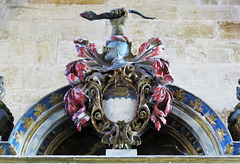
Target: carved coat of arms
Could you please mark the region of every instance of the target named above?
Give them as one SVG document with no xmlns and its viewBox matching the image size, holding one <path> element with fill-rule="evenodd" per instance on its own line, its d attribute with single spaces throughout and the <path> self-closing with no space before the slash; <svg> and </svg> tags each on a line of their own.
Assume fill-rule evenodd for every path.
<svg viewBox="0 0 240 164">
<path fill-rule="evenodd" d="M 82 126 L 86 121 L 91 121 L 92 125 L 102 138 L 102 143 L 108 144 L 117 149 L 128 149 L 132 146 L 141 144 L 140 136 L 145 132 L 150 120 L 154 123 L 157 130 L 160 130 L 162 124 L 166 124 L 166 117 L 171 109 L 172 97 L 172 93 L 164 85 L 174 82 L 169 69 L 169 62 L 159 57 L 164 50 L 161 39 L 154 37 L 140 45 L 137 54 L 131 54 L 131 41 L 128 37 L 124 35 L 124 25 L 129 13 L 134 13 L 139 15 L 146 19 L 154 19 L 150 17 L 146 17 L 137 11 L 122 9 L 114 9 L 109 12 L 98 15 L 93 12 L 89 11 L 79 14 L 84 18 L 89 20 L 102 19 L 109 19 L 112 26 L 112 35 L 107 39 L 106 44 L 103 48 L 103 54 L 97 52 L 95 44 L 83 38 L 74 40 L 77 49 L 79 60 L 68 63 L 65 74 L 72 87 L 65 95 L 64 99 L 66 112 L 70 115 L 78 130 L 81 131 Z"/>
</svg>

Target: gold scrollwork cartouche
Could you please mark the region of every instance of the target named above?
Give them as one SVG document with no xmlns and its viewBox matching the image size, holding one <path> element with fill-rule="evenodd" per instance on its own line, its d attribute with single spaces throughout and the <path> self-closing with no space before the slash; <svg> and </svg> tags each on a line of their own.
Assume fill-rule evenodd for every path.
<svg viewBox="0 0 240 164">
<path fill-rule="evenodd" d="M 96 131 L 102 135 L 102 142 L 109 145 L 113 145 L 113 148 L 120 149 L 128 149 L 135 145 L 140 145 L 141 141 L 140 136 L 146 128 L 150 117 L 150 110 L 147 104 L 148 100 L 147 99 L 147 94 L 152 94 L 150 93 L 151 87 L 151 77 L 143 75 L 142 76 L 138 76 L 133 67 L 126 66 L 114 71 L 114 75 L 112 75 L 105 73 L 103 77 L 108 77 L 104 79 L 101 79 L 96 76 L 87 77 L 87 83 L 85 88 L 87 88 L 87 94 L 93 101 L 92 106 L 91 117 L 91 121 Z M 116 122 L 111 121 L 107 118 L 104 110 L 101 103 L 103 99 L 102 95 L 107 94 L 111 97 L 114 96 L 124 96 L 128 97 L 133 91 L 137 97 L 138 103 L 135 117 L 131 121 L 127 122 L 123 120 L 120 120 Z M 106 85 L 102 87 L 101 80 L 105 82 Z M 129 87 L 133 89 L 131 90 L 124 87 Z"/>
</svg>

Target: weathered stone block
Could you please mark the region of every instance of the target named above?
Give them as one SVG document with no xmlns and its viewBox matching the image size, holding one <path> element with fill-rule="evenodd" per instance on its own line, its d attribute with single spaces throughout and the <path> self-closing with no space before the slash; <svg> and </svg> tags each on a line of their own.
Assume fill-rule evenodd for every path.
<svg viewBox="0 0 240 164">
<path fill-rule="evenodd" d="M 63 0 L 28 0 L 28 3 L 37 4 L 48 4 L 63 5 L 69 5 L 73 4 L 82 5 L 99 4 L 104 4 L 106 0 L 67 0 L 69 1 Z"/>
<path fill-rule="evenodd" d="M 238 40 L 240 37 L 240 22 L 238 21 L 223 21 L 219 22 L 219 36 L 222 38 L 227 39 L 231 39 Z"/>
<path fill-rule="evenodd" d="M 153 6 L 146 8 L 140 8 L 139 11 L 143 14 L 150 17 L 154 17 L 158 20 L 177 20 L 178 18 L 178 7 L 176 6 L 169 6 L 153 5 Z M 135 14 L 132 14 L 130 13 L 133 20 L 144 20 L 143 18 Z M 151 21 L 152 20 L 148 20 L 149 24 Z"/>
<path fill-rule="evenodd" d="M 161 36 L 174 38 L 181 39 L 203 38 L 213 38 L 217 36 L 217 31 L 216 33 L 217 28 L 215 23 L 212 21 L 166 21 L 156 21 L 152 23 L 151 24 L 151 28 L 149 29 L 153 30 L 154 36 Z"/>
<path fill-rule="evenodd" d="M 35 88 L 42 89 L 47 89 L 54 88 L 56 89 L 62 86 L 63 84 L 58 82 L 59 75 L 59 71 L 61 72 L 62 76 L 63 79 L 64 77 L 64 75 L 65 65 L 62 65 L 62 69 L 60 70 L 57 69 L 57 68 L 50 65 L 37 65 L 39 66 L 32 67 L 28 69 L 26 66 L 25 71 L 26 72 L 22 75 L 23 77 L 23 84 L 25 85 L 24 87 L 31 89 L 37 89 Z M 65 82 L 64 84 L 66 84 Z"/>
<path fill-rule="evenodd" d="M 19 23 L 16 21 L 3 21 L 5 20 L 1 21 L 0 19 L 0 40 L 6 41 L 9 40 L 20 40 L 20 36 L 18 32 L 20 31 L 18 31 Z"/>
<path fill-rule="evenodd" d="M 187 59 L 186 52 L 186 44 L 184 40 L 171 39 L 167 38 L 162 38 L 163 44 L 163 45 L 165 49 L 164 53 L 162 54 L 163 58 L 168 60 L 169 61 L 171 66 L 176 64 L 183 63 L 181 64 L 185 64 L 189 61 L 185 60 Z"/>
<path fill-rule="evenodd" d="M 12 63 L 17 64 L 15 63 L 22 64 L 31 64 L 36 62 L 36 55 L 35 51 L 36 47 L 36 43 L 33 41 L 0 41 L 0 50 L 1 48 L 0 55 L 0 64 Z"/>
<path fill-rule="evenodd" d="M 188 60 L 186 60 L 187 63 L 191 62 L 198 63 L 207 63 L 205 64 L 212 63 L 239 63 L 239 43 L 234 41 L 227 41 L 215 39 L 208 39 L 208 40 L 198 38 L 200 39 L 190 40 L 192 41 L 187 41 L 187 46 L 186 48 Z"/>
<path fill-rule="evenodd" d="M 5 40 L 9 38 L 10 34 L 8 30 L 4 29 L 0 31 L 0 40 Z"/>
<path fill-rule="evenodd" d="M 126 33 L 126 35 L 127 35 L 133 40 L 146 40 L 152 37 L 153 35 L 154 37 L 154 31 L 152 30 L 153 28 L 153 24 L 157 23 L 152 20 L 147 20 L 149 21 L 143 20 L 138 21 L 140 22 L 133 22 L 135 21 L 130 22 L 129 20 L 128 25 L 125 29 Z M 148 22 L 150 21 L 151 23 Z"/>
<path fill-rule="evenodd" d="M 59 41 L 58 46 L 57 55 L 58 53 L 57 58 L 57 63 L 59 63 L 67 65 L 70 61 L 77 60 L 77 52 L 75 47 L 75 43 L 74 45 L 73 41 Z"/>
<path fill-rule="evenodd" d="M 198 0 L 183 0 L 179 1 L 173 0 L 160 0 L 162 1 L 156 0 L 148 0 L 140 1 L 142 0 L 128 1 L 126 4 L 126 1 L 112 0 L 107 2 L 108 5 L 117 6 L 129 6 L 137 8 L 143 8 L 143 5 L 146 9 L 146 7 L 159 6 L 157 7 L 166 6 L 175 6 L 184 5 L 182 6 L 189 5 L 195 5 L 199 3 Z"/>
<path fill-rule="evenodd" d="M 230 49 L 218 48 L 210 48 L 207 50 L 206 51 L 207 60 L 212 63 L 229 63 L 230 61 L 230 57 L 233 53 Z"/>
<path fill-rule="evenodd" d="M 15 90 L 22 89 L 23 87 L 23 75 L 25 68 L 24 69 L 23 65 L 17 64 L 13 62 L 9 63 L 3 64 L 0 64 L 0 73 L 2 77 L 3 75 L 5 80 L 4 83 L 5 87 L 7 91 L 6 90 L 7 94 L 10 94 L 7 92 L 11 92 L 11 90 Z"/>
<path fill-rule="evenodd" d="M 195 41 L 197 40 L 186 40 L 186 57 L 184 61 L 183 61 L 184 63 L 199 64 L 203 64 L 207 62 L 207 56 L 205 50 L 205 45 L 201 44 L 199 44 Z"/>
<path fill-rule="evenodd" d="M 37 61 L 38 63 L 53 64 L 55 63 L 57 59 L 55 58 L 57 58 L 56 54 L 57 56 L 56 50 L 57 52 L 57 46 L 58 42 L 50 41 L 52 42 L 48 41 L 39 41 L 36 43 L 37 53 Z"/>
<path fill-rule="evenodd" d="M 179 18 L 185 20 L 233 20 L 239 18 L 240 14 L 239 8 L 234 6 L 224 6 L 209 5 L 205 6 L 178 6 Z"/>
<path fill-rule="evenodd" d="M 49 21 L 33 20 L 28 21 L 24 20 L 26 21 L 20 21 L 19 23 L 19 27 L 18 32 L 21 38 L 21 39 L 28 40 L 57 40 L 58 34 L 62 31 L 66 30 L 66 26 L 65 22 L 56 20 L 54 21 Z"/>
<path fill-rule="evenodd" d="M 27 4 L 27 0 L 2 0 L 1 3 L 6 5 L 17 6 L 23 6 Z"/>
<path fill-rule="evenodd" d="M 228 4 L 228 0 L 200 0 L 200 2 L 199 0 L 200 4 L 207 5 L 224 5 Z"/>
<path fill-rule="evenodd" d="M 82 37 L 86 38 L 91 41 L 100 40 L 104 39 L 110 35 L 106 36 L 105 33 L 105 25 L 106 27 L 105 21 L 101 20 L 93 22 L 94 21 L 89 21 L 82 19 L 78 19 L 80 20 L 73 20 L 65 21 L 64 26 L 60 26 L 63 28 L 58 31 L 60 40 L 72 40 Z"/>
<path fill-rule="evenodd" d="M 231 5 L 240 5 L 240 1 L 238 0 L 228 0 L 228 4 Z"/>
<path fill-rule="evenodd" d="M 65 6 L 54 6 L 50 7 L 47 5 L 33 5 L 33 7 L 27 7 L 19 9 L 19 11 L 15 16 L 13 19 L 22 20 L 42 20 L 40 21 L 49 20 L 64 20 L 75 19 L 80 17 L 79 14 L 76 14 L 74 9 L 73 7 Z M 64 13 L 66 14 L 61 14 Z"/>
<path fill-rule="evenodd" d="M 0 5 L 0 18 L 3 19 L 4 19 L 7 12 L 7 6 L 5 5 Z"/>
<path fill-rule="evenodd" d="M 233 56 L 232 61 L 238 63 L 240 63 L 240 51 L 239 46 L 233 46 L 235 47 L 231 47 L 233 51 Z M 240 43 L 237 44 L 240 45 Z"/>
</svg>

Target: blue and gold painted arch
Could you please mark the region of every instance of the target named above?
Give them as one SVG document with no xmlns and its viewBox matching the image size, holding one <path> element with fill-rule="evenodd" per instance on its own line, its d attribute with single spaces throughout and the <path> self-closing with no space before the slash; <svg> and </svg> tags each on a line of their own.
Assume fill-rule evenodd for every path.
<svg viewBox="0 0 240 164">
<path fill-rule="evenodd" d="M 37 102 L 23 115 L 15 126 L 7 142 L 0 142 L 0 155 L 29 155 L 31 148 L 35 150 L 35 156 L 38 152 L 40 144 L 44 142 L 45 133 L 49 134 L 49 130 L 53 130 L 54 129 L 63 122 L 69 119 L 64 110 L 63 98 L 64 94 L 68 91 L 71 86 L 67 85 L 47 95 L 43 98 Z M 193 113 L 202 120 L 204 126 L 208 127 L 210 132 L 208 134 L 210 138 L 214 138 L 219 144 L 219 155 L 229 154 L 235 155 L 239 155 L 239 150 L 240 146 L 239 142 L 233 141 L 230 134 L 228 130 L 223 123 L 218 115 L 203 101 L 199 98 L 188 92 L 176 86 L 170 85 L 168 87 L 173 93 L 174 97 L 173 110 L 171 113 L 177 117 L 178 117 L 175 111 L 174 105 L 178 104 L 184 108 L 180 109 L 186 113 L 184 114 Z M 39 143 L 33 140 L 38 140 L 40 138 Z M 200 144 L 204 141 L 199 141 Z"/>
<path fill-rule="evenodd" d="M 180 102 L 191 108 L 194 111 L 200 114 L 201 117 L 206 120 L 209 125 L 212 129 L 214 133 L 212 134 L 220 143 L 221 147 L 225 154 L 229 154 L 238 155 L 239 153 L 239 148 L 237 148 L 239 144 L 236 141 L 234 144 L 230 133 L 220 118 L 213 109 L 210 108 L 204 101 L 187 91 L 178 87 L 172 85 L 167 87 L 173 92 L 174 98 L 175 100 Z"/>
<path fill-rule="evenodd" d="M 12 154 L 21 154 L 21 150 L 24 146 L 24 143 L 28 138 L 29 132 L 35 130 L 35 131 L 38 129 L 34 129 L 34 127 L 39 121 L 43 119 L 44 115 L 46 118 L 48 113 L 53 114 L 50 112 L 56 105 L 64 103 L 63 102 L 63 97 L 65 93 L 69 90 L 71 86 L 67 85 L 47 95 L 30 107 L 27 111 L 19 120 L 12 131 L 12 132 L 7 143 L 1 143 L 0 141 L 0 153 L 8 155 Z M 12 149 L 13 151 L 14 149 L 15 153 L 13 153 Z"/>
</svg>

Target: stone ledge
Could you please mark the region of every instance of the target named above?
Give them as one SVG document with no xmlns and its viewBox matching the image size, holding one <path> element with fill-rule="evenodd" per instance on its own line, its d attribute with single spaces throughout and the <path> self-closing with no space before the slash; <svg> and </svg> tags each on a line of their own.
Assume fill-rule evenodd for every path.
<svg viewBox="0 0 240 164">
<path fill-rule="evenodd" d="M 10 156 L 0 156 L 1 163 L 239 163 L 239 156 L 148 156 L 128 157 L 116 157 L 94 156 L 33 156 L 29 157 L 19 156 L 12 156 L 8 155 Z"/>
</svg>

